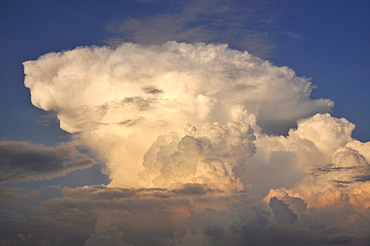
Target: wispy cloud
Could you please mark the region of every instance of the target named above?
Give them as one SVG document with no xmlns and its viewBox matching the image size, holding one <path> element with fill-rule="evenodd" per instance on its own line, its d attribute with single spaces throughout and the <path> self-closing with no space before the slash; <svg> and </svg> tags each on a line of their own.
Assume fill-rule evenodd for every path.
<svg viewBox="0 0 370 246">
<path fill-rule="evenodd" d="M 200 1 L 186 1 L 166 2 L 170 7 L 168 11 L 162 14 L 153 14 L 140 19 L 132 17 L 121 22 L 117 22 L 110 24 L 108 28 L 116 34 L 108 41 L 112 45 L 119 44 L 123 41 L 128 41 L 137 42 L 143 44 L 160 44 L 170 40 L 181 42 L 186 42 L 227 43 L 232 47 L 241 50 L 246 50 L 251 53 L 260 57 L 268 57 L 274 47 L 270 34 L 277 28 L 281 7 L 284 2 L 264 1 L 246 1 L 242 3 L 235 1 L 216 1 L 202 0 Z"/>
</svg>

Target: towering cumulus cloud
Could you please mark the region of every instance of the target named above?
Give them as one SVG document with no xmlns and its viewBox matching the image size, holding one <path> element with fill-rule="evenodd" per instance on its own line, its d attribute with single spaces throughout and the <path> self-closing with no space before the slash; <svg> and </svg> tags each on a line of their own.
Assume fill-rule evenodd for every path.
<svg viewBox="0 0 370 246">
<path fill-rule="evenodd" d="M 169 42 L 160 46 L 144 46 L 126 43 L 113 50 L 107 47 L 77 48 L 71 51 L 47 54 L 34 61 L 29 61 L 24 63 L 26 77 L 25 84 L 31 91 L 32 101 L 34 105 L 43 109 L 57 111 L 61 128 L 72 133 L 78 133 L 81 141 L 89 147 L 99 152 L 107 161 L 107 166 L 114 185 L 138 186 L 138 173 L 143 170 L 142 159 L 145 153 L 158 135 L 170 133 L 188 124 L 199 127 L 206 123 L 215 123 L 225 124 L 231 121 L 246 122 L 256 129 L 258 124 L 267 133 L 278 133 L 294 125 L 297 119 L 320 112 L 328 112 L 334 104 L 328 100 L 313 100 L 309 98 L 312 87 L 307 79 L 297 77 L 288 67 L 276 67 L 268 62 L 252 56 L 248 53 L 229 49 L 224 45 L 189 44 Z"/>
<path fill-rule="evenodd" d="M 326 99 L 312 100 L 310 96 L 313 87 L 308 79 L 299 77 L 288 67 L 277 67 L 248 53 L 230 49 L 225 45 L 191 44 L 168 42 L 161 45 L 142 45 L 125 43 L 114 49 L 107 47 L 81 47 L 73 50 L 43 55 L 38 60 L 25 62 L 25 85 L 30 89 L 32 103 L 41 109 L 56 111 L 62 129 L 73 134 L 73 144 L 86 147 L 105 163 L 111 182 L 108 186 L 95 186 L 64 190 L 66 198 L 48 200 L 35 210 L 47 221 L 58 223 L 60 216 L 71 217 L 70 227 L 83 222 L 84 234 L 90 236 L 84 245 L 228 245 L 329 245 L 333 244 L 364 245 L 370 240 L 366 235 L 369 223 L 370 192 L 369 143 L 362 143 L 350 137 L 355 126 L 344 118 L 338 119 L 331 116 L 333 102 Z M 77 221 L 72 218 L 74 213 L 86 219 Z"/>
</svg>

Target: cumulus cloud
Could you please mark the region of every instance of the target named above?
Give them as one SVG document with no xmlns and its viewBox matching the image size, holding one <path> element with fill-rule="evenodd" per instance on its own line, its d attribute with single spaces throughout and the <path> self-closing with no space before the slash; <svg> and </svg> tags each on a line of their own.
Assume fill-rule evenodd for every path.
<svg viewBox="0 0 370 246">
<path fill-rule="evenodd" d="M 55 177 L 64 175 L 74 170 L 88 167 L 97 163 L 92 159 L 84 154 L 79 153 L 75 148 L 70 146 L 50 147 L 25 142 L 3 141 L 0 144 L 0 183 L 11 182 L 19 182 L 33 180 L 39 180 L 50 179 Z"/>
<path fill-rule="evenodd" d="M 346 119 L 331 117 L 333 102 L 326 99 L 310 99 L 313 87 L 308 79 L 299 77 L 288 67 L 278 67 L 248 53 L 231 49 L 224 45 L 189 44 L 170 42 L 161 45 L 143 45 L 124 43 L 114 49 L 107 47 L 82 47 L 69 51 L 47 54 L 34 61 L 25 62 L 25 85 L 30 89 L 32 103 L 41 109 L 56 111 L 61 128 L 73 134 L 72 144 L 85 146 L 105 162 L 111 182 L 108 186 L 95 186 L 63 189 L 65 198 L 51 199 L 33 208 L 32 214 L 37 216 L 38 223 L 54 226 L 84 239 L 85 245 L 158 245 L 274 245 L 330 245 L 334 244 L 365 245 L 369 242 L 368 234 L 370 198 L 369 171 L 370 145 L 353 139 L 351 135 L 355 126 Z"/>
<path fill-rule="evenodd" d="M 198 129 L 190 126 L 182 135 L 171 133 L 168 135 L 162 135 L 157 139 L 145 154 L 143 164 L 145 168 L 139 175 L 142 181 L 146 186 L 161 187 L 175 187 L 179 184 L 190 183 L 197 183 L 206 184 L 212 187 L 225 191 L 237 191 L 244 190 L 244 186 L 235 176 L 233 169 L 239 165 L 246 165 L 249 158 L 255 153 L 255 147 L 253 143 L 255 139 L 252 128 L 247 123 L 241 123 L 231 122 L 226 125 L 215 124 L 207 124 Z"/>
<path fill-rule="evenodd" d="M 26 76 L 25 84 L 31 91 L 31 98 L 34 105 L 43 109 L 57 111 L 61 128 L 72 133 L 78 133 L 81 143 L 93 149 L 107 160 L 107 169 L 113 182 L 134 186 L 138 184 L 138 173 L 143 170 L 141 163 L 144 154 L 158 135 L 174 132 L 189 123 L 197 128 L 209 122 L 218 122 L 223 125 L 231 121 L 244 121 L 257 130 L 262 128 L 263 132 L 276 133 L 295 125 L 296 119 L 319 112 L 329 112 L 333 105 L 332 101 L 324 99 L 311 100 L 310 95 L 312 88 L 310 81 L 296 76 L 292 70 L 286 67 L 277 67 L 248 53 L 230 49 L 225 45 L 190 44 L 169 42 L 162 45 L 147 46 L 125 43 L 115 49 L 104 47 L 87 47 L 59 53 L 49 53 L 34 61 L 24 62 Z"/>
<path fill-rule="evenodd" d="M 322 144 L 322 148 L 320 162 L 316 160 L 310 166 L 306 166 L 303 178 L 290 187 L 295 187 L 288 192 L 304 200 L 308 203 L 308 207 L 325 207 L 338 208 L 350 205 L 361 211 L 369 207 L 369 186 L 366 178 L 369 174 L 370 166 L 368 161 L 361 152 L 348 146 L 360 146 L 368 144 L 358 144 L 358 140 L 352 141 L 350 137 L 350 132 L 335 135 L 341 138 L 330 137 L 331 141 L 323 134 L 317 135 L 322 139 L 314 145 L 318 146 L 318 150 Z M 338 133 L 343 132 L 343 128 L 333 124 L 334 132 L 327 129 L 325 130 L 330 136 L 334 133 Z M 276 195 L 274 190 L 271 190 L 269 197 Z M 343 121 L 341 126 L 348 126 L 347 121 Z M 328 143 L 323 146 L 323 141 Z M 343 141 L 345 139 L 350 142 Z"/>
<path fill-rule="evenodd" d="M 299 121 L 297 129 L 289 131 L 289 136 L 278 141 L 280 145 L 277 149 L 285 149 L 297 156 L 296 169 L 302 174 L 301 178 L 284 187 L 275 186 L 263 200 L 267 203 L 273 199 L 279 199 L 287 205 L 298 217 L 298 221 L 308 226 L 318 228 L 328 228 L 335 227 L 352 232 L 348 234 L 341 232 L 334 238 L 324 240 L 326 244 L 334 243 L 341 244 L 365 245 L 370 239 L 365 236 L 368 232 L 369 214 L 369 185 L 366 179 L 369 173 L 369 160 L 364 156 L 368 156 L 367 147 L 368 143 L 362 143 L 351 138 L 351 132 L 355 127 L 345 119 L 337 119 L 327 115 L 317 115 L 311 118 Z M 305 155 L 299 149 L 314 150 Z M 362 237 L 364 241 L 352 242 Z M 289 145 L 281 144 L 290 141 Z M 300 164 L 302 157 L 304 162 Z"/>
</svg>

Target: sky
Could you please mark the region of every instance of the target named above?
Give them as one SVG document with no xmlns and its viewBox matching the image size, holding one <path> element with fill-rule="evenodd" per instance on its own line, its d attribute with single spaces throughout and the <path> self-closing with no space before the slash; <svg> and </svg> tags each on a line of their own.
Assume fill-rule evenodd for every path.
<svg viewBox="0 0 370 246">
<path fill-rule="evenodd" d="M 360 0 L 297 1 L 149 0 L 105 1 L 1 0 L 0 5 L 0 171 L 0 245 L 266 245 L 368 245 L 370 241 L 370 130 L 369 97 L 370 61 L 369 2 Z"/>
</svg>

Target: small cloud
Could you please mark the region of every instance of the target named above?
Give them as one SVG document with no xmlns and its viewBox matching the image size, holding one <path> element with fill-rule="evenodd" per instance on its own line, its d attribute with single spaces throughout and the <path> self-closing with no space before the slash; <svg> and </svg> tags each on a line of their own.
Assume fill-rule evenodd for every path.
<svg viewBox="0 0 370 246">
<path fill-rule="evenodd" d="M 345 172 L 349 170 L 356 169 L 356 166 L 344 167 L 340 167 L 336 166 L 333 164 L 324 164 L 326 165 L 321 165 L 314 168 L 310 170 L 307 174 L 312 175 L 320 175 L 323 173 L 340 172 Z"/>
<path fill-rule="evenodd" d="M 293 223 L 297 222 L 298 218 L 297 214 L 296 214 L 291 210 L 289 209 L 289 205 L 285 204 L 284 202 L 280 200 L 275 197 L 274 197 L 270 199 L 269 207 L 270 206 L 271 207 L 273 211 L 272 211 L 275 216 L 277 223 L 281 224 L 288 223 Z"/>
<path fill-rule="evenodd" d="M 151 108 L 151 103 L 152 105 L 153 101 L 152 99 L 145 99 L 141 97 L 137 96 L 133 97 L 125 97 L 124 100 L 121 101 L 121 104 L 125 105 L 126 104 L 132 105 L 136 107 L 139 111 L 142 111 L 147 110 Z"/>
<path fill-rule="evenodd" d="M 203 195 L 207 193 L 211 193 L 216 192 L 216 190 L 208 188 L 206 185 L 202 184 L 192 183 L 194 184 L 184 184 L 181 188 L 172 190 L 175 194 L 188 195 Z M 219 191 L 217 192 L 221 192 L 223 191 Z"/>
<path fill-rule="evenodd" d="M 140 117 L 136 119 L 129 119 L 121 122 L 115 123 L 118 125 L 120 125 L 130 127 L 135 125 L 143 121 L 145 119 L 142 117 Z"/>
<path fill-rule="evenodd" d="M 302 40 L 305 38 L 300 34 L 292 31 L 286 30 L 285 30 L 281 32 L 282 34 L 294 39 L 298 40 Z"/>
<path fill-rule="evenodd" d="M 159 89 L 155 88 L 157 87 L 151 86 L 147 86 L 142 89 L 145 93 L 152 94 L 159 94 L 163 93 L 163 91 Z"/>
<path fill-rule="evenodd" d="M 370 175 L 358 175 L 360 176 L 356 176 L 354 179 L 354 181 L 359 182 L 369 182 L 370 180 Z"/>
<path fill-rule="evenodd" d="M 331 181 L 335 186 L 339 188 L 344 188 L 349 186 L 347 185 L 354 183 L 351 181 L 335 180 L 331 180 Z"/>
</svg>

